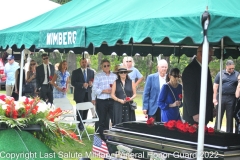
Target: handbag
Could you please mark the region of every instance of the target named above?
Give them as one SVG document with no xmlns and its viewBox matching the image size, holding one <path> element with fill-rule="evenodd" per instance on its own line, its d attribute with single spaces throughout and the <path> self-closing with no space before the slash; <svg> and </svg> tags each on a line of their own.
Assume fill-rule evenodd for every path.
<svg viewBox="0 0 240 160">
<path fill-rule="evenodd" d="M 133 110 L 137 109 L 137 103 L 133 101 L 131 102 L 129 102 L 131 110 Z M 127 97 L 127 96 L 123 87 L 121 83 L 120 84 L 123 90 L 125 97 Z"/>
<path fill-rule="evenodd" d="M 34 85 L 33 87 L 32 83 L 25 83 L 27 84 L 23 85 L 23 93 L 33 93 L 34 89 Z"/>
</svg>

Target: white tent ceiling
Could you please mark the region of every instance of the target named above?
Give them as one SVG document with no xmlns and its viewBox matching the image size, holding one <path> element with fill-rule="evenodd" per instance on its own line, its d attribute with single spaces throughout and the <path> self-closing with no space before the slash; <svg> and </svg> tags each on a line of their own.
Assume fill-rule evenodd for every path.
<svg viewBox="0 0 240 160">
<path fill-rule="evenodd" d="M 60 6 L 60 5 L 54 2 L 47 0 L 0 0 L 0 30 L 13 26 L 26 21 L 42 14 Z"/>
</svg>

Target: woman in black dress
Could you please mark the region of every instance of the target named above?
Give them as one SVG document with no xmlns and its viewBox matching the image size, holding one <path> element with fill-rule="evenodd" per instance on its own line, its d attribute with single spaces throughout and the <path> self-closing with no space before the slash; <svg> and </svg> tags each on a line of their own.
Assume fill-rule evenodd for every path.
<svg viewBox="0 0 240 160">
<path fill-rule="evenodd" d="M 135 121 L 136 119 L 135 114 L 135 110 L 131 110 L 130 104 L 136 96 L 136 89 L 133 81 L 128 77 L 128 73 L 132 72 L 130 71 L 132 70 L 127 70 L 127 68 L 123 66 L 119 66 L 118 70 L 115 72 L 113 72 L 117 74 L 118 78 L 113 84 L 112 87 L 111 97 L 116 101 L 114 101 L 113 110 L 113 125 L 115 125 L 119 123 L 130 121 Z"/>
</svg>

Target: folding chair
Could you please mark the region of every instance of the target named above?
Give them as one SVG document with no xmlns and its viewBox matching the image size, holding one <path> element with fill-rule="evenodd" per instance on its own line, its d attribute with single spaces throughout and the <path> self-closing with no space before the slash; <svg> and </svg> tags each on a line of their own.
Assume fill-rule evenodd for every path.
<svg viewBox="0 0 240 160">
<path fill-rule="evenodd" d="M 78 127 L 78 124 L 81 122 L 76 120 L 76 107 L 72 105 L 68 99 L 66 98 L 57 98 L 53 100 L 53 103 L 56 108 L 58 108 L 58 107 L 62 109 L 63 110 L 67 110 L 73 113 L 68 114 L 65 114 L 60 117 L 62 119 L 58 121 L 60 122 L 58 123 L 68 124 L 72 125 L 75 124 L 75 128 L 72 129 L 78 130 L 77 131 L 79 138 L 80 139 L 81 139 L 80 135 L 80 131 Z"/>
<path fill-rule="evenodd" d="M 81 138 L 83 134 L 85 131 L 87 135 L 89 140 L 90 140 L 90 135 L 94 135 L 94 133 L 92 134 L 88 134 L 87 127 L 87 126 L 91 124 L 99 121 L 99 118 L 96 111 L 95 112 L 95 108 L 94 105 L 90 102 L 85 102 L 81 103 L 77 103 L 76 106 L 77 113 L 79 116 L 83 124 L 84 129 L 81 133 L 80 136 Z M 95 113 L 95 117 L 94 117 L 90 119 L 83 120 L 81 116 L 80 111 L 87 110 L 89 109 L 93 109 Z M 96 131 L 97 133 L 98 128 Z"/>
</svg>

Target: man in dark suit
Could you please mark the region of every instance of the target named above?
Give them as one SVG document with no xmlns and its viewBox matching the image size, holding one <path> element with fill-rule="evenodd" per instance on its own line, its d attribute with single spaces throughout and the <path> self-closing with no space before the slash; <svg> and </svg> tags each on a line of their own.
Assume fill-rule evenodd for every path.
<svg viewBox="0 0 240 160">
<path fill-rule="evenodd" d="M 47 102 L 53 103 L 53 88 L 51 84 L 49 82 L 51 81 L 51 77 L 53 77 L 55 70 L 53 65 L 49 64 L 49 58 L 47 54 L 42 54 L 42 56 L 43 64 L 37 67 L 36 70 L 36 84 L 37 92 L 39 92 L 39 95 L 41 99 Z"/>
<path fill-rule="evenodd" d="M 94 77 L 94 71 L 88 68 L 87 67 L 87 61 L 84 57 L 80 60 L 80 64 L 81 68 L 77 69 L 72 72 L 72 76 L 71 81 L 72 86 L 74 86 L 74 99 L 76 103 L 87 102 L 91 102 L 92 86 L 93 81 Z M 87 119 L 88 110 L 83 110 L 85 111 L 80 111 L 81 116 L 83 120 Z M 80 122 L 79 127 L 80 130 L 84 130 L 82 122 Z M 80 121 L 80 118 L 77 114 L 77 120 Z"/>
<path fill-rule="evenodd" d="M 185 68 L 182 75 L 183 89 L 184 96 L 183 97 L 183 119 L 187 122 L 191 124 L 198 123 L 199 121 L 199 111 L 200 99 L 201 79 L 201 74 L 202 54 L 202 46 L 199 46 L 197 50 L 197 55 L 195 59 Z M 213 118 L 216 114 L 216 110 L 214 108 L 213 101 L 212 103 L 213 95 L 213 87 L 212 80 L 209 68 L 208 69 L 207 92 L 206 103 L 206 115 L 205 124 L 208 124 L 208 122 L 213 120 Z M 212 59 L 213 53 L 213 48 L 209 47 L 209 63 Z"/>
</svg>

